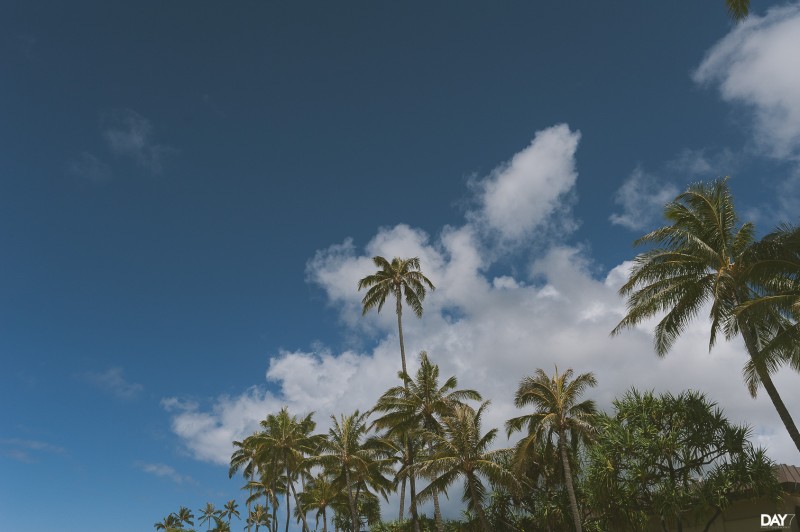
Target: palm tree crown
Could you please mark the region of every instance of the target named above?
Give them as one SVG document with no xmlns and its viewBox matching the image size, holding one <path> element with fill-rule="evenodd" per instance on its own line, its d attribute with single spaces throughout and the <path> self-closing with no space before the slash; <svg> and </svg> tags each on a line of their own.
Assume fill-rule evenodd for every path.
<svg viewBox="0 0 800 532">
<path fill-rule="evenodd" d="M 515 406 L 521 408 L 532 406 L 536 409 L 533 413 L 513 418 L 505 422 L 508 435 L 527 427 L 529 435 L 521 441 L 517 448 L 518 461 L 542 440 L 550 442 L 553 436 L 557 436 L 565 478 L 565 483 L 569 497 L 576 530 L 581 531 L 581 520 L 578 510 L 572 479 L 572 474 L 567 451 L 567 439 L 573 445 L 589 436 L 596 411 L 595 403 L 590 400 L 578 401 L 586 388 L 596 386 L 596 379 L 592 373 L 580 374 L 572 381 L 573 370 L 569 369 L 561 375 L 556 367 L 554 377 L 550 377 L 541 369 L 537 369 L 533 377 L 526 377 L 521 381 L 515 396 Z"/>
<path fill-rule="evenodd" d="M 375 307 L 379 313 L 389 295 L 395 296 L 401 347 L 402 370 L 406 373 L 406 367 L 401 322 L 403 298 L 418 318 L 422 316 L 423 311 L 422 302 L 425 298 L 428 289 L 435 290 L 435 286 L 420 270 L 420 260 L 416 257 L 407 259 L 395 258 L 390 262 L 382 256 L 375 256 L 372 261 L 379 269 L 376 273 L 363 278 L 358 283 L 358 291 L 365 287 L 367 291 L 362 301 L 362 316 Z"/>
<path fill-rule="evenodd" d="M 739 224 L 726 178 L 709 183 L 694 184 L 665 206 L 664 215 L 671 224 L 655 230 L 636 241 L 636 245 L 650 244 L 656 247 L 637 256 L 629 280 L 620 288 L 620 294 L 627 297 L 628 313 L 612 331 L 614 335 L 649 318 L 664 313 L 655 330 L 655 351 L 663 357 L 695 316 L 709 303 L 711 327 L 709 345 L 710 349 L 721 332 L 728 339 L 741 334 L 751 361 L 745 366 L 745 378 L 752 396 L 760 383 L 764 386 L 795 444 L 800 451 L 800 434 L 769 376 L 782 361 L 797 360 L 797 342 L 785 344 L 766 359 L 761 356 L 763 350 L 792 325 L 780 308 L 773 305 L 752 306 L 746 313 L 737 311 L 770 288 L 770 282 L 765 273 L 772 272 L 772 280 L 781 279 L 769 265 L 774 263 L 774 246 L 754 242 L 755 229 L 752 223 Z"/>
</svg>

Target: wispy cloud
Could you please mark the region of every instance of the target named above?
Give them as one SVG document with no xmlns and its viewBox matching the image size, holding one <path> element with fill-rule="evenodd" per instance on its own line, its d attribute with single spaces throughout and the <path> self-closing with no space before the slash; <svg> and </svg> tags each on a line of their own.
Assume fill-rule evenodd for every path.
<svg viewBox="0 0 800 532">
<path fill-rule="evenodd" d="M 103 136 L 110 150 L 115 154 L 132 158 L 140 166 L 156 174 L 162 171 L 165 156 L 175 150 L 169 146 L 154 142 L 153 126 L 150 121 L 138 113 L 130 109 L 117 109 L 103 115 L 101 123 Z"/>
<path fill-rule="evenodd" d="M 129 382 L 124 376 L 123 368 L 115 367 L 102 372 L 86 372 L 78 375 L 81 379 L 101 390 L 114 396 L 119 399 L 128 400 L 133 399 L 139 395 L 143 388 L 141 384 Z"/>
<path fill-rule="evenodd" d="M 38 463 L 41 453 L 61 455 L 65 454 L 65 449 L 59 446 L 43 441 L 14 438 L 0 438 L 0 453 L 15 460 L 26 463 Z"/>
<path fill-rule="evenodd" d="M 166 464 L 160 463 L 150 463 L 138 462 L 134 465 L 139 469 L 144 472 L 161 478 L 165 478 L 177 484 L 191 484 L 196 483 L 192 477 L 178 473 L 174 468 Z"/>
<path fill-rule="evenodd" d="M 621 212 L 613 213 L 609 218 L 612 224 L 619 225 L 632 230 L 641 230 L 649 226 L 659 217 L 665 203 L 673 199 L 678 192 L 677 187 L 673 184 L 659 179 L 655 176 L 644 171 L 641 167 L 637 167 L 618 190 L 615 197 L 615 203 L 621 207 Z"/>
<path fill-rule="evenodd" d="M 91 153 L 87 152 L 83 152 L 79 157 L 67 163 L 67 170 L 70 174 L 82 177 L 91 181 L 96 182 L 106 181 L 112 177 L 113 173 L 110 166 Z"/>
</svg>

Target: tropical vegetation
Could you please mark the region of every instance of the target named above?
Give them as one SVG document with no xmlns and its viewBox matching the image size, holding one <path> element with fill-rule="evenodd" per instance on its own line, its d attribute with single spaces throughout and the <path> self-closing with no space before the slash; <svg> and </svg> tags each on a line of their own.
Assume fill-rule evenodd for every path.
<svg viewBox="0 0 800 532">
<path fill-rule="evenodd" d="M 235 498 L 218 508 L 210 501 L 195 514 L 185 506 L 154 524 L 156 530 L 187 531 L 197 523 L 198 530 L 229 531 L 234 524 L 249 531 L 312 530 L 403 532 L 415 531 L 644 530 L 681 530 L 690 524 L 709 528 L 736 499 L 776 499 L 781 494 L 769 456 L 750 442 L 751 429 L 728 421 L 721 408 L 699 390 L 658 394 L 633 388 L 613 401 L 611 411 L 601 412 L 589 394 L 598 381 L 593 373 L 534 368 L 517 383 L 513 401 L 521 414 L 504 422 L 509 448 L 496 445 L 497 429 L 484 427 L 490 404 L 477 390 L 459 388 L 457 377 L 440 378 L 440 369 L 427 352 L 420 353 L 415 374 L 407 369 L 402 316 L 405 305 L 420 319 L 426 294 L 436 287 L 422 272 L 419 258 L 377 258 L 372 259 L 378 270 L 358 281 L 357 290 L 367 289 L 362 301 L 362 314 L 381 310 L 387 299 L 394 299 L 400 357 L 399 382 L 362 409 L 332 416 L 326 433 L 316 432 L 315 414 L 290 412 L 288 406 L 266 415 L 258 431 L 234 443 L 228 476 L 242 475 L 247 498 L 241 511 Z M 709 350 L 720 339 L 742 338 L 748 357 L 744 362 L 744 381 L 753 396 L 763 386 L 799 450 L 800 434 L 771 377 L 783 365 L 800 371 L 800 229 L 786 225 L 758 240 L 752 223 L 739 221 L 726 179 L 692 185 L 665 206 L 666 225 L 641 237 L 635 245 L 644 246 L 619 293 L 627 299 L 627 311 L 611 335 L 655 318 L 654 351 L 664 357 L 700 311 L 708 310 L 710 325 Z M 440 502 L 451 497 L 454 488 L 460 492 L 463 512 L 459 519 L 444 519 Z M 401 507 L 396 521 L 384 520 L 380 508 L 396 492 Z M 434 516 L 420 515 L 418 504 L 433 502 Z M 408 520 L 404 518 L 406 486 L 409 490 Z"/>
</svg>

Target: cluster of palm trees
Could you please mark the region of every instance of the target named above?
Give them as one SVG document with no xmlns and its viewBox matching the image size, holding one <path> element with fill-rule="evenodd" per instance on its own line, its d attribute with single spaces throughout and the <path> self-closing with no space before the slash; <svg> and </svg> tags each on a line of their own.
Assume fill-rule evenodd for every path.
<svg viewBox="0 0 800 532">
<path fill-rule="evenodd" d="M 234 500 L 230 500 L 225 504 L 223 509 L 218 509 L 211 503 L 207 503 L 205 507 L 199 510 L 198 519 L 199 526 L 206 525 L 207 530 L 213 532 L 230 532 L 231 520 L 234 517 L 241 519 L 238 509 L 238 503 Z M 189 508 L 181 506 L 178 511 L 170 514 L 161 521 L 154 524 L 156 530 L 165 530 L 165 532 L 183 532 L 188 531 L 187 526 L 194 526 L 194 522 L 195 516 Z M 213 529 L 210 527 L 214 525 Z"/>
<path fill-rule="evenodd" d="M 484 431 L 482 420 L 489 403 L 475 390 L 459 389 L 455 376 L 440 382 L 439 369 L 423 351 L 420 356 L 420 366 L 414 377 L 400 371 L 403 383 L 384 392 L 369 412 L 332 417 L 328 434 L 314 434 L 313 416 L 297 417 L 285 408 L 262 421 L 262 430 L 235 444 L 236 449 L 231 458 L 230 476 L 241 470 L 246 479 L 248 513 L 253 502 L 264 499 L 259 511 L 271 507 L 272 515 L 264 521 L 271 532 L 278 531 L 277 509 L 285 503 L 286 520 L 282 527 L 288 531 L 293 516 L 304 530 L 311 530 L 308 515 L 315 515 L 314 529 L 328 530 L 330 522 L 336 530 L 355 531 L 379 525 L 380 502 L 401 486 L 424 481 L 425 485 L 419 492 L 411 491 L 410 509 L 428 500 L 434 503 L 434 529 L 444 532 L 445 528 L 438 501 L 457 481 L 463 485 L 463 495 L 475 529 L 492 530 L 486 508 L 488 495 L 501 488 L 516 494 L 527 481 L 517 473 L 530 468 L 529 458 L 545 447 L 559 448 L 558 461 L 564 470 L 554 471 L 549 482 L 559 483 L 558 477 L 572 479 L 570 464 L 581 438 L 590 434 L 589 417 L 595 413 L 593 401 L 576 401 L 585 388 L 595 383 L 590 373 L 571 380 L 572 371 L 550 377 L 541 370 L 521 383 L 517 395 L 518 407 L 534 406 L 533 412 L 507 422 L 508 434 L 527 429 L 527 437 L 514 449 L 491 449 L 498 429 Z M 567 489 L 573 501 L 575 523 L 580 523 L 574 490 L 568 480 Z M 413 510 L 407 528 L 420 528 L 421 519 Z M 403 523 L 403 503 L 398 522 Z"/>
<path fill-rule="evenodd" d="M 511 449 L 493 449 L 498 429 L 485 431 L 481 424 L 489 403 L 475 390 L 459 389 L 455 376 L 440 383 L 438 366 L 423 352 L 415 375 L 408 374 L 403 333 L 403 302 L 420 318 L 426 293 L 436 287 L 421 271 L 419 258 L 389 260 L 379 256 L 373 259 L 378 271 L 359 280 L 358 290 L 367 289 L 362 301 L 363 313 L 382 309 L 387 299 L 394 299 L 401 359 L 400 384 L 387 390 L 368 411 L 332 417 L 328 434 L 316 434 L 313 413 L 301 418 L 285 408 L 264 418 L 259 431 L 233 445 L 229 476 L 241 472 L 247 481 L 247 529 L 278 531 L 278 507 L 283 506 L 285 532 L 293 518 L 310 532 L 309 514 L 315 517 L 314 528 L 357 531 L 367 526 L 377 530 L 418 530 L 433 528 L 440 532 L 455 526 L 443 520 L 439 502 L 456 482 L 463 485 L 462 499 L 467 509 L 465 521 L 458 526 L 479 530 L 567 529 L 582 531 L 592 510 L 581 499 L 582 465 L 597 431 L 595 403 L 581 398 L 597 382 L 591 372 L 574 376 L 572 369 L 548 375 L 542 368 L 520 382 L 513 402 L 527 412 L 506 422 L 507 437 L 522 430 L 523 438 Z M 655 352 L 663 357 L 695 316 L 706 307 L 711 314 L 710 348 L 721 334 L 728 339 L 741 335 L 749 356 L 744 372 L 746 383 L 752 395 L 763 385 L 799 451 L 800 435 L 770 376 L 784 364 L 800 371 L 800 228 L 785 226 L 757 241 L 752 223 L 739 223 L 726 179 L 693 185 L 666 206 L 665 215 L 669 223 L 636 241 L 650 248 L 636 257 L 629 279 L 619 292 L 628 299 L 628 312 L 611 334 L 617 334 L 650 318 L 661 317 L 655 331 Z M 399 520 L 390 526 L 380 521 L 380 501 L 396 491 L 400 498 Z M 430 501 L 434 507 L 433 523 L 418 514 L 418 505 Z M 406 521 L 406 491 L 409 517 Z"/>
</svg>

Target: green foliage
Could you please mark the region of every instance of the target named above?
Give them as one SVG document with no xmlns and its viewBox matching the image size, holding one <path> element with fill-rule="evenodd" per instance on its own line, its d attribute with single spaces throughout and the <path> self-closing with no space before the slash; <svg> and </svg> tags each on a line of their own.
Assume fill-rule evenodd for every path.
<svg viewBox="0 0 800 532">
<path fill-rule="evenodd" d="M 776 238 L 765 243 L 754 241 L 755 228 L 751 223 L 739 223 L 727 178 L 708 183 L 696 183 L 665 206 L 664 216 L 671 223 L 642 236 L 635 244 L 654 246 L 636 257 L 628 281 L 620 288 L 620 294 L 627 297 L 628 312 L 612 332 L 617 334 L 650 318 L 661 317 L 655 329 L 655 352 L 663 357 L 703 308 L 710 304 L 709 350 L 721 334 L 728 339 L 741 335 L 750 358 L 744 369 L 745 382 L 754 397 L 759 386 L 763 384 L 796 447 L 800 450 L 800 434 L 769 375 L 787 361 L 800 370 L 800 352 L 799 333 L 794 333 L 787 342 L 778 340 L 797 328 L 780 305 L 750 303 L 769 294 L 776 285 L 791 284 L 775 259 L 787 254 L 785 249 L 788 244 L 797 252 L 800 238 Z"/>
<path fill-rule="evenodd" d="M 705 524 L 725 509 L 734 497 L 776 496 L 779 488 L 775 479 L 771 463 L 762 450 L 753 448 L 747 439 L 749 431 L 746 427 L 731 425 L 719 409 L 701 393 L 689 391 L 676 396 L 668 393 L 659 396 L 632 390 L 614 402 L 614 414 L 601 416 L 598 422 L 599 432 L 596 444 L 591 448 L 586 490 L 596 520 L 606 529 L 643 530 L 654 516 L 667 528 L 696 522 Z"/>
</svg>

